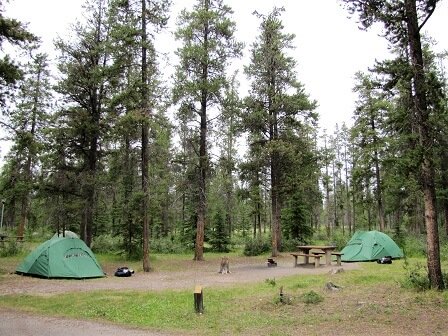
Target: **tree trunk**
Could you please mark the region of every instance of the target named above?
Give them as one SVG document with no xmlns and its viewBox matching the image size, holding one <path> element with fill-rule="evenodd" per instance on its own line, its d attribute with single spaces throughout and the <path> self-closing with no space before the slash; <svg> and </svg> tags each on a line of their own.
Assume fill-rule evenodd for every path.
<svg viewBox="0 0 448 336">
<path fill-rule="evenodd" d="M 207 128 L 206 115 L 206 92 L 203 92 L 203 103 L 201 109 L 201 122 L 200 141 L 199 174 L 199 194 L 198 215 L 196 229 L 196 236 L 195 251 L 194 260 L 199 261 L 204 260 L 203 255 L 205 232 L 206 208 L 206 168 L 207 164 L 206 141 Z"/>
<path fill-rule="evenodd" d="M 131 213 L 129 208 L 130 206 L 130 200 L 133 188 L 133 177 L 131 165 L 130 149 L 130 143 L 129 136 L 127 133 L 125 136 L 125 142 L 124 165 L 124 172 L 123 182 L 124 186 L 123 203 L 123 221 L 125 225 L 125 231 L 126 245 L 125 249 L 128 256 L 131 256 L 132 250 L 133 227 L 133 223 Z"/>
<path fill-rule="evenodd" d="M 141 0 L 142 8 L 142 15 L 141 19 L 142 33 L 141 78 L 142 80 L 142 114 L 143 116 L 141 138 L 141 158 L 142 180 L 142 191 L 143 195 L 142 206 L 143 236 L 143 272 L 150 272 L 149 253 L 149 218 L 148 214 L 149 198 L 149 128 L 148 121 L 149 117 L 148 104 L 147 71 L 147 49 L 146 14 L 146 0 Z"/>
<path fill-rule="evenodd" d="M 380 169 L 379 160 L 379 156 L 377 148 L 376 148 L 378 141 L 376 134 L 376 127 L 374 118 L 371 116 L 370 122 L 373 135 L 374 139 L 373 140 L 375 148 L 374 149 L 374 164 L 375 168 L 376 190 L 376 196 L 378 216 L 379 225 L 379 229 L 382 233 L 385 228 L 385 217 L 383 201 L 382 189 Z"/>
<path fill-rule="evenodd" d="M 448 154 L 444 149 L 442 153 L 441 168 L 441 174 L 442 182 L 441 180 L 442 188 L 445 192 L 448 192 Z M 445 195 L 443 199 L 442 200 L 442 208 L 443 210 L 444 222 L 445 233 L 448 237 L 448 195 Z"/>
<path fill-rule="evenodd" d="M 280 221 L 280 207 L 278 177 L 279 174 L 278 169 L 278 164 L 277 153 L 273 152 L 271 160 L 271 191 L 272 213 L 272 257 L 278 256 L 279 252 L 281 238 Z"/>
<path fill-rule="evenodd" d="M 33 159 L 36 154 L 34 140 L 35 142 L 36 123 L 38 108 L 40 92 L 41 78 L 42 71 L 43 71 L 41 62 L 38 61 L 37 67 L 38 66 L 36 83 L 36 87 L 34 91 L 33 103 L 31 121 L 30 137 L 28 146 L 28 150 L 26 163 L 24 169 L 24 180 L 25 188 L 23 196 L 22 194 L 21 211 L 21 218 L 20 223 L 18 229 L 17 236 L 23 236 L 26 227 L 28 222 L 30 202 L 29 198 L 31 183 L 32 185 L 32 177 L 31 168 Z"/>
<path fill-rule="evenodd" d="M 444 285 L 441 268 L 440 257 L 438 228 L 437 223 L 436 200 L 433 156 L 431 150 L 433 147 L 432 139 L 430 135 L 430 124 L 425 85 L 425 74 L 421 42 L 416 5 L 416 0 L 405 0 L 405 9 L 408 38 L 413 75 L 414 102 L 418 125 L 419 144 L 421 149 L 422 154 L 420 168 L 421 180 L 424 197 L 424 206 L 425 222 L 427 234 L 427 258 L 428 274 L 431 287 L 440 290 L 444 289 Z"/>
<path fill-rule="evenodd" d="M 85 185 L 84 194 L 85 200 L 84 207 L 84 211 L 82 221 L 82 225 L 81 236 L 87 246 L 91 247 L 92 237 L 93 210 L 95 188 L 93 185 L 94 175 L 89 174 L 86 180 L 88 180 L 87 185 Z"/>
<path fill-rule="evenodd" d="M 208 81 L 208 63 L 204 62 L 202 64 L 202 71 L 201 78 L 203 85 L 201 92 L 200 128 L 199 168 L 199 195 L 198 214 L 196 229 L 195 251 L 194 260 L 199 261 L 204 260 L 203 255 L 205 233 L 206 211 L 206 187 L 207 165 L 207 110 L 208 92 L 206 88 L 206 85 Z M 203 46 L 207 54 L 208 50 L 209 26 L 207 21 L 204 25 Z M 209 0 L 205 0 L 204 8 L 206 12 L 208 12 L 209 6 Z"/>
<path fill-rule="evenodd" d="M 324 139 L 325 149 L 325 191 L 326 219 L 326 230 L 327 238 L 330 238 L 331 234 L 331 230 L 330 209 L 330 198 L 329 175 L 328 154 L 327 143 L 327 139 L 326 134 Z"/>
<path fill-rule="evenodd" d="M 272 220 L 272 257 L 278 256 L 281 242 L 281 237 L 280 214 L 281 209 L 280 202 L 280 195 L 279 191 L 280 185 L 280 176 L 279 155 L 277 149 L 274 149 L 271 155 L 271 188 Z M 272 101 L 270 101 L 270 114 L 272 118 L 272 123 L 270 129 L 270 140 L 275 142 L 278 138 L 277 119 L 277 112 L 272 107 Z M 272 87 L 275 87 L 275 84 L 272 84 Z"/>
</svg>

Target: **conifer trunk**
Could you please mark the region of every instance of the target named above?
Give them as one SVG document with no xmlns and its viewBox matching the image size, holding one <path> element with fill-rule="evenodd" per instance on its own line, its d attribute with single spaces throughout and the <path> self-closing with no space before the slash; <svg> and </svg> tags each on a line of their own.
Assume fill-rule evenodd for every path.
<svg viewBox="0 0 448 336">
<path fill-rule="evenodd" d="M 149 127 L 148 123 L 149 113 L 148 108 L 147 69 L 147 51 L 146 10 L 146 0 L 142 0 L 142 16 L 141 20 L 142 32 L 141 77 L 142 83 L 142 95 L 141 99 L 143 120 L 142 121 L 141 144 L 142 145 L 141 152 L 142 185 L 143 200 L 142 201 L 143 240 L 143 272 L 150 272 L 149 253 L 149 218 L 148 214 L 149 198 Z"/>
<path fill-rule="evenodd" d="M 375 145 L 374 152 L 375 178 L 376 180 L 376 196 L 378 216 L 379 225 L 379 229 L 382 233 L 385 228 L 385 217 L 383 201 L 382 188 L 380 168 L 379 161 L 379 156 L 377 147 L 378 139 L 376 135 L 376 130 L 375 119 L 371 116 L 370 124 L 373 135 L 374 147 Z"/>
<path fill-rule="evenodd" d="M 201 91 L 200 123 L 199 155 L 199 179 L 198 183 L 199 189 L 199 201 L 197 215 L 195 250 L 194 260 L 199 261 L 204 260 L 203 255 L 205 233 L 206 213 L 206 187 L 207 165 L 207 110 L 208 92 L 206 88 L 206 85 L 208 81 L 208 63 L 204 60 L 201 65 L 202 67 L 201 81 L 203 84 Z M 203 29 L 203 46 L 206 53 L 208 52 L 209 25 L 207 21 L 205 21 Z M 204 0 L 204 8 L 207 13 L 209 9 L 209 0 Z"/>
<path fill-rule="evenodd" d="M 28 150 L 26 163 L 24 169 L 24 176 L 25 188 L 23 196 L 22 194 L 21 207 L 21 218 L 17 234 L 17 236 L 23 237 L 28 222 L 30 202 L 29 198 L 31 183 L 32 185 L 32 177 L 31 168 L 35 153 L 35 145 L 34 143 L 35 139 L 36 125 L 38 102 L 39 104 L 40 87 L 42 68 L 39 62 L 36 83 L 36 87 L 34 92 L 31 122 L 30 137 L 28 146 Z"/>
<path fill-rule="evenodd" d="M 405 0 L 405 9 L 408 39 L 413 75 L 414 102 L 418 125 L 419 145 L 422 153 L 420 170 L 422 187 L 424 198 L 424 212 L 427 237 L 427 260 L 428 272 L 431 288 L 442 290 L 444 285 L 441 268 L 436 206 L 435 179 L 433 158 L 432 153 L 433 143 L 430 133 L 430 124 L 425 85 L 425 74 L 418 19 L 416 4 L 416 0 Z"/>
</svg>

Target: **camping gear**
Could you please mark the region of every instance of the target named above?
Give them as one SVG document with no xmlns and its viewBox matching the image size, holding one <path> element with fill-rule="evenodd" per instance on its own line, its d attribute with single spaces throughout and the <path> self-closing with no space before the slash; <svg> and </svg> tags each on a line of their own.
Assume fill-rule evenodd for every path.
<svg viewBox="0 0 448 336">
<path fill-rule="evenodd" d="M 277 266 L 277 262 L 272 258 L 268 258 L 267 261 L 267 266 L 270 267 L 275 267 Z"/>
<path fill-rule="evenodd" d="M 343 253 L 341 260 L 344 262 L 369 261 L 377 260 L 387 256 L 389 256 L 394 259 L 403 257 L 403 252 L 393 240 L 387 234 L 377 231 L 357 231 L 353 236 L 348 243 L 347 246 L 340 252 Z"/>
<path fill-rule="evenodd" d="M 79 236 L 75 233 L 71 231 L 67 230 L 63 231 L 62 233 L 62 231 L 58 233 L 58 232 L 55 233 L 52 238 L 58 237 L 75 238 L 79 238 Z"/>
<path fill-rule="evenodd" d="M 127 267 L 118 267 L 114 275 L 118 277 L 130 277 L 133 273 L 134 275 L 134 270 L 130 269 Z"/>
<path fill-rule="evenodd" d="M 387 256 L 383 257 L 377 260 L 377 263 L 382 264 L 392 264 L 392 257 L 390 256 Z"/>
<path fill-rule="evenodd" d="M 89 247 L 81 240 L 77 238 L 59 237 L 54 237 L 42 244 L 32 251 L 16 269 L 16 273 L 26 275 L 31 275 L 48 278 L 87 278 L 104 277 L 105 275 L 103 271 Z"/>
</svg>

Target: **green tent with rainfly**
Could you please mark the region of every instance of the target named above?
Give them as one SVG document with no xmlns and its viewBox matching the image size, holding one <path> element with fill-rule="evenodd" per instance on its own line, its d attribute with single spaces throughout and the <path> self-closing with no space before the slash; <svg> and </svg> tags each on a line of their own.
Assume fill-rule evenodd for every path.
<svg viewBox="0 0 448 336">
<path fill-rule="evenodd" d="M 357 231 L 353 236 L 348 243 L 346 247 L 341 251 L 342 255 L 341 260 L 345 262 L 366 261 L 378 260 L 386 256 L 390 256 L 393 258 L 399 258 L 403 257 L 403 252 L 393 240 L 387 234 L 377 231 Z"/>
<path fill-rule="evenodd" d="M 16 269 L 16 273 L 26 275 L 31 275 L 49 278 L 89 278 L 104 277 L 105 275 L 103 271 L 89 247 L 79 238 L 61 237 L 55 237 L 45 242 L 32 251 Z"/>
</svg>

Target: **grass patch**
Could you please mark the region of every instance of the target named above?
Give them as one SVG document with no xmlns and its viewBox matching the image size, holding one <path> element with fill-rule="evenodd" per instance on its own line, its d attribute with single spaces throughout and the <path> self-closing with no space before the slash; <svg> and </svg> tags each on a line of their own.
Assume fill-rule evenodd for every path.
<svg viewBox="0 0 448 336">
<path fill-rule="evenodd" d="M 401 287 L 399 281 L 407 274 L 402 261 L 394 261 L 393 265 L 381 265 L 374 263 L 362 263 L 359 270 L 342 272 L 337 274 L 302 275 L 262 280 L 256 283 L 223 288 L 213 287 L 204 287 L 204 315 L 194 313 L 193 292 L 185 290 L 168 290 L 159 292 L 121 291 L 102 291 L 60 294 L 52 296 L 10 295 L 1 297 L 0 308 L 13 308 L 48 315 L 108 321 L 125 325 L 177 333 L 189 333 L 197 335 L 270 335 L 317 334 L 321 335 L 344 334 L 402 334 L 407 330 L 409 335 L 436 333 L 448 326 L 445 317 L 448 311 L 448 292 L 438 292 L 434 291 L 418 292 Z M 154 268 L 174 271 L 191 263 L 191 255 L 153 255 L 151 261 Z M 124 262 L 112 256 L 98 255 L 99 262 L 116 264 Z M 293 297 L 289 304 L 278 304 L 279 290 L 282 286 L 285 297 Z M 344 288 L 339 291 L 328 291 L 323 288 L 330 281 Z M 208 262 L 215 263 L 222 254 L 207 255 Z M 128 263 L 136 270 L 140 263 Z"/>
</svg>

